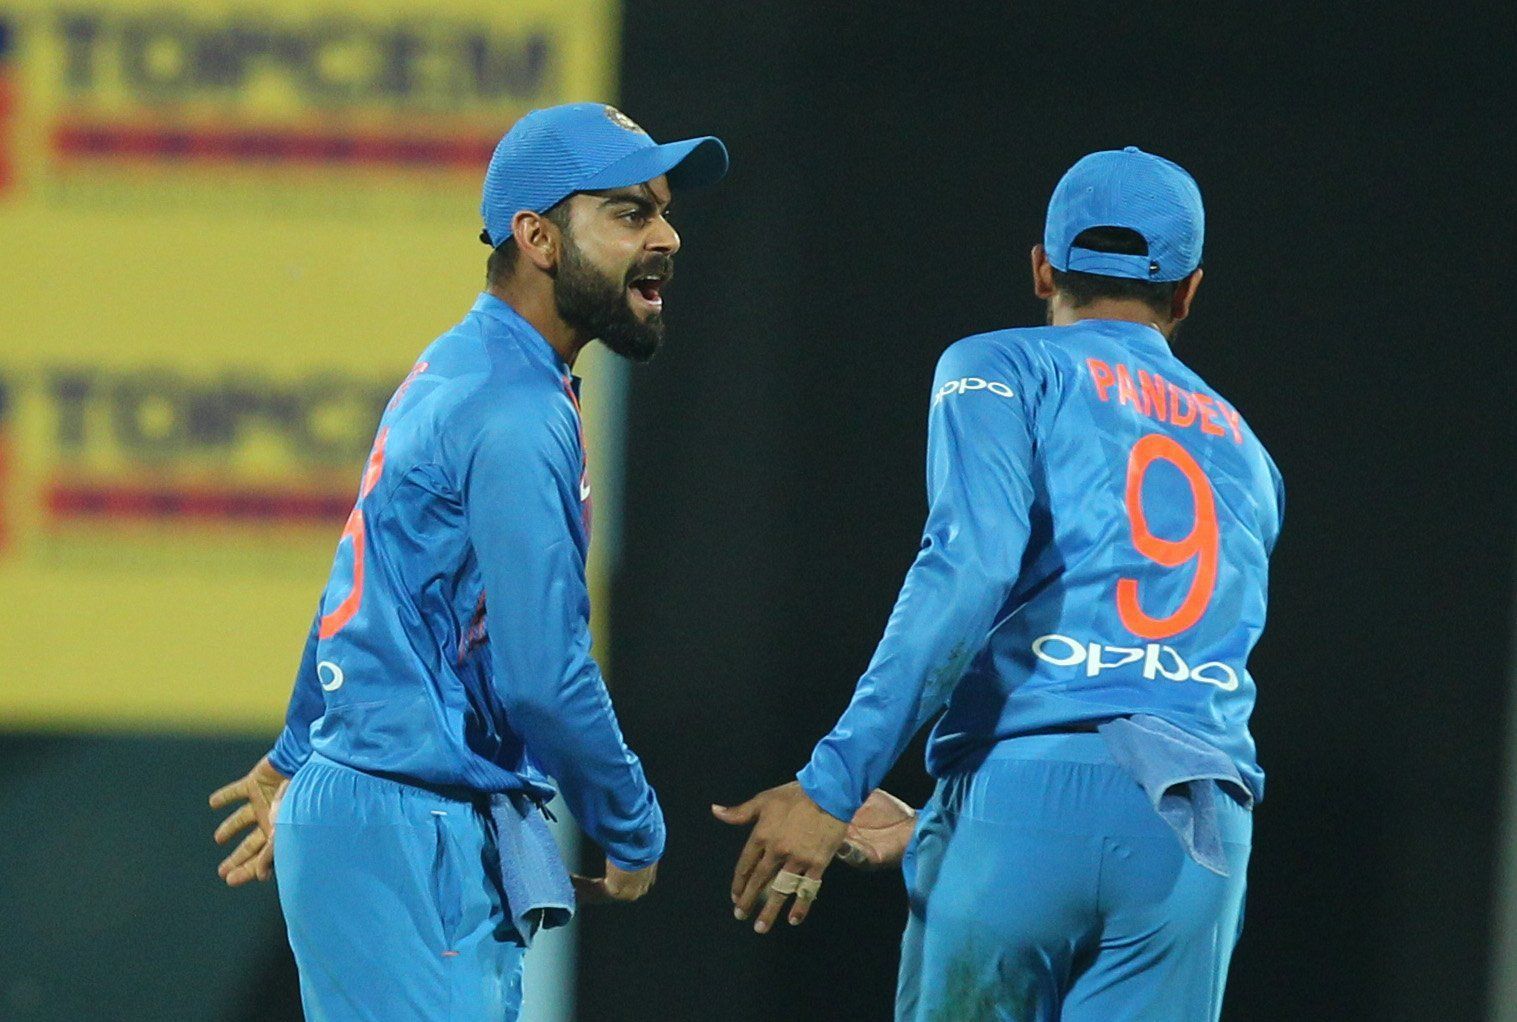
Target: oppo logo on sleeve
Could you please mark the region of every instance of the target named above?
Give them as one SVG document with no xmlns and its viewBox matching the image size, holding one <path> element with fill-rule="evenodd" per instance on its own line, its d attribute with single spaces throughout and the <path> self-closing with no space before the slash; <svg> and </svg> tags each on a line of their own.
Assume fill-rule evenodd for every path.
<svg viewBox="0 0 1517 1022">
<path fill-rule="evenodd" d="M 1002 398 L 1012 398 L 1016 393 L 1005 383 L 998 381 L 988 381 L 979 377 L 965 377 L 945 383 L 934 396 L 933 404 L 937 405 L 947 398 L 959 394 L 984 391 Z"/>
</svg>

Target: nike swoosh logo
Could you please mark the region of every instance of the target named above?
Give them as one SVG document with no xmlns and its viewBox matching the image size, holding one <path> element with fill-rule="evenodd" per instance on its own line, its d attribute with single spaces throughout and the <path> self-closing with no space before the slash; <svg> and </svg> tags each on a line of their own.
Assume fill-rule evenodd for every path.
<svg viewBox="0 0 1517 1022">
<path fill-rule="evenodd" d="M 591 488 L 588 480 L 582 479 L 580 483 L 580 497 L 581 501 L 588 500 L 591 492 Z"/>
</svg>

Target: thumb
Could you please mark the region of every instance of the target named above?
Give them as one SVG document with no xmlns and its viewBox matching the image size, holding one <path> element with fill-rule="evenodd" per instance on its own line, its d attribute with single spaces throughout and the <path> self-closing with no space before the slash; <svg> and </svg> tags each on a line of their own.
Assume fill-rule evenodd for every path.
<svg viewBox="0 0 1517 1022">
<path fill-rule="evenodd" d="M 747 801 L 735 807 L 730 807 L 713 804 L 711 808 L 714 816 L 722 822 L 733 825 L 743 825 L 751 822 L 757 817 L 756 798 Z"/>
<path fill-rule="evenodd" d="M 571 881 L 577 900 L 582 904 L 599 904 L 610 900 L 603 878 L 593 878 L 575 874 L 571 874 Z"/>
<path fill-rule="evenodd" d="M 848 865 L 857 868 L 866 868 L 872 863 L 873 858 L 864 844 L 853 839 L 845 841 L 836 853 L 836 857 Z"/>
</svg>

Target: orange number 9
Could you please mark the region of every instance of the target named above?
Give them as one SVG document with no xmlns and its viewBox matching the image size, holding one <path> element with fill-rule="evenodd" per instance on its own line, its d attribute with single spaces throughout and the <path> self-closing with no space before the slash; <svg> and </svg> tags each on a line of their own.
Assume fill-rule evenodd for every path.
<svg viewBox="0 0 1517 1022">
<path fill-rule="evenodd" d="M 1156 618 L 1145 613 L 1140 605 L 1137 579 L 1121 578 L 1117 586 L 1117 607 L 1123 625 L 1137 636 L 1151 640 L 1165 639 L 1193 626 L 1203 617 L 1215 589 L 1220 557 L 1220 537 L 1212 488 L 1202 468 L 1188 452 L 1172 439 L 1159 433 L 1142 437 L 1131 450 L 1127 472 L 1125 502 L 1131 526 L 1133 544 L 1140 554 L 1170 569 L 1194 559 L 1197 567 L 1191 586 L 1179 608 L 1168 617 Z M 1149 529 L 1142 505 L 1142 484 L 1153 461 L 1163 459 L 1180 469 L 1191 491 L 1196 516 L 1190 534 L 1173 541 L 1156 537 Z"/>
<path fill-rule="evenodd" d="M 348 594 L 335 610 L 321 618 L 318 631 L 320 639 L 327 639 L 337 634 L 359 611 L 363 599 L 365 551 L 365 522 L 362 503 L 378 482 L 383 470 L 388 427 L 379 432 L 367 463 L 358 500 L 348 518 L 339 543 L 343 540 L 351 540 L 353 553 L 353 573 L 352 584 Z"/>
</svg>

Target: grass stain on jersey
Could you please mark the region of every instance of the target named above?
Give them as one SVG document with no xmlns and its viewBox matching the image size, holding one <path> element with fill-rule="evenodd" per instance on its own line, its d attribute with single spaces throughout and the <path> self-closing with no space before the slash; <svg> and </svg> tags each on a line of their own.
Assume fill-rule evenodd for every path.
<svg viewBox="0 0 1517 1022">
<path fill-rule="evenodd" d="M 928 715 L 934 713 L 946 703 L 953 689 L 959 681 L 973 656 L 972 651 L 968 650 L 964 641 L 960 641 L 953 647 L 945 661 L 928 675 L 923 691 L 923 699 L 920 712 Z"/>
<path fill-rule="evenodd" d="M 1036 1017 L 1035 981 L 1007 963 L 1001 961 L 992 974 L 987 975 L 985 957 L 967 951 L 957 959 L 949 969 L 942 997 L 931 1009 L 930 1022 L 1032 1022 Z"/>
</svg>

